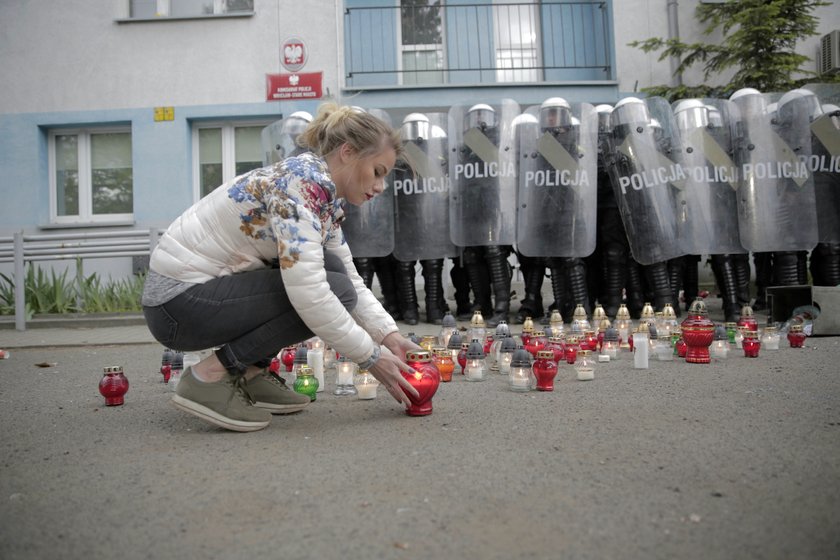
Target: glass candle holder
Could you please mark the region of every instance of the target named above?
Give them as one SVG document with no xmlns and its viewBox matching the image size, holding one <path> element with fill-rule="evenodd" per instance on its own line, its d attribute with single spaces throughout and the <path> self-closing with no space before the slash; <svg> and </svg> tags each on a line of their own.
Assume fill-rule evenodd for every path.
<svg viewBox="0 0 840 560">
<path fill-rule="evenodd" d="M 161 363 L 161 367 L 160 372 L 163 378 L 163 381 L 165 384 L 169 382 L 171 374 L 171 365 L 173 354 L 170 348 L 165 348 L 162 354 Z"/>
<path fill-rule="evenodd" d="M 429 352 L 431 352 L 432 348 L 436 345 L 437 340 L 436 336 L 432 335 L 425 335 L 421 337 L 420 347 Z"/>
<path fill-rule="evenodd" d="M 730 345 L 735 346 L 736 342 L 736 335 L 738 331 L 738 327 L 736 322 L 726 322 L 724 325 L 726 332 L 728 341 Z"/>
<path fill-rule="evenodd" d="M 519 346 L 513 355 L 510 366 L 509 381 L 509 389 L 516 392 L 523 392 L 530 391 L 534 381 L 531 363 L 531 355 L 523 346 Z"/>
<path fill-rule="evenodd" d="M 293 384 L 297 377 L 298 373 L 303 366 L 307 366 L 308 364 L 307 358 L 308 350 L 305 344 L 301 344 L 296 347 L 292 367 L 289 373 L 287 381 L 291 384 Z"/>
<path fill-rule="evenodd" d="M 467 352 L 471 343 L 466 342 L 462 342 L 460 350 L 457 355 L 457 363 L 459 367 L 462 374 L 465 374 L 466 363 L 467 359 Z"/>
<path fill-rule="evenodd" d="M 802 348 L 806 339 L 806 335 L 801 324 L 795 324 L 790 326 L 787 336 L 788 341 L 791 348 Z"/>
<path fill-rule="evenodd" d="M 451 336 L 447 345 L 447 348 L 451 353 L 454 364 L 459 367 L 458 360 L 458 355 L 459 355 L 462 343 L 462 338 L 459 332 L 454 332 Z"/>
<path fill-rule="evenodd" d="M 507 335 L 503 340 L 499 348 L 497 364 L 501 375 L 508 375 L 510 371 L 513 355 L 517 348 L 516 343 L 512 336 Z"/>
<path fill-rule="evenodd" d="M 658 361 L 673 361 L 674 355 L 673 349 L 671 348 L 670 341 L 670 335 L 659 335 L 656 340 L 655 351 Z"/>
<path fill-rule="evenodd" d="M 567 364 L 572 365 L 577 361 L 578 352 L 580 349 L 577 337 L 572 336 L 567 338 L 566 343 L 564 354 L 564 357 Z"/>
<path fill-rule="evenodd" d="M 128 380 L 125 376 L 122 366 L 112 366 L 103 368 L 103 375 L 99 382 L 98 387 L 100 393 L 105 399 L 106 406 L 119 406 L 124 404 L 124 396 L 127 392 L 129 388 L 129 384 Z"/>
<path fill-rule="evenodd" d="M 452 358 L 451 353 L 448 349 L 441 347 L 435 347 L 433 350 L 433 360 L 439 372 L 440 376 L 442 382 L 450 382 L 452 379 L 452 375 L 455 369 L 455 364 Z"/>
<path fill-rule="evenodd" d="M 482 311 L 476 310 L 473 315 L 470 322 L 470 328 L 468 334 L 470 339 L 474 338 L 483 341 L 486 336 L 486 324 L 481 312 Z"/>
<path fill-rule="evenodd" d="M 549 324 L 552 330 L 552 336 L 557 337 L 562 337 L 564 333 L 564 326 L 563 319 L 561 313 L 557 310 L 553 310 L 550 315 Z"/>
<path fill-rule="evenodd" d="M 537 353 L 536 359 L 533 364 L 532 368 L 534 376 L 536 379 L 536 389 L 540 391 L 553 391 L 554 387 L 554 381 L 558 370 L 556 362 L 554 360 L 554 353 L 550 350 L 542 350 Z"/>
<path fill-rule="evenodd" d="M 296 346 L 289 346 L 282 349 L 279 355 L 280 361 L 286 372 L 290 372 L 292 369 L 295 356 L 296 352 Z"/>
<path fill-rule="evenodd" d="M 309 396 L 311 401 L 315 401 L 319 385 L 319 381 L 315 376 L 310 365 L 303 364 L 296 373 L 296 378 L 293 385 L 293 388 L 295 392 Z"/>
<path fill-rule="evenodd" d="M 529 339 L 527 344 L 523 344 L 526 350 L 530 353 L 532 357 L 536 357 L 537 353 L 545 348 L 547 343 L 547 339 L 544 331 L 535 331 Z"/>
<path fill-rule="evenodd" d="M 723 339 L 713 340 L 713 341 L 710 347 L 710 355 L 713 360 L 720 361 L 726 360 L 728 356 L 730 345 L 728 339 Z"/>
<path fill-rule="evenodd" d="M 580 381 L 588 381 L 594 379 L 595 365 L 595 360 L 592 358 L 591 351 L 587 350 L 581 350 L 578 355 L 578 359 L 575 364 L 575 368 L 577 379 Z"/>
<path fill-rule="evenodd" d="M 562 337 L 558 336 L 554 336 L 548 339 L 548 343 L 545 348 L 545 350 L 551 351 L 553 355 L 553 359 L 555 363 L 559 363 L 561 361 L 565 359 L 565 345 Z"/>
<path fill-rule="evenodd" d="M 336 387 L 333 394 L 341 396 L 353 395 L 357 393 L 354 383 L 354 378 L 357 371 L 357 365 L 346 357 L 342 356 L 336 364 Z"/>
<path fill-rule="evenodd" d="M 756 358 L 759 356 L 759 352 L 761 345 L 757 332 L 750 330 L 745 330 L 742 346 L 745 357 L 752 358 Z"/>
<path fill-rule="evenodd" d="M 466 352 L 465 357 L 464 376 L 469 381 L 484 381 L 487 377 L 487 370 L 485 362 L 485 356 L 482 345 L 476 338 L 469 345 Z"/>
<path fill-rule="evenodd" d="M 446 312 L 442 320 L 442 324 L 441 329 L 438 335 L 438 344 L 441 346 L 446 347 L 452 334 L 457 331 L 457 323 L 455 318 L 451 312 Z"/>
<path fill-rule="evenodd" d="M 354 384 L 359 399 L 364 400 L 368 400 L 375 399 L 377 395 L 377 389 L 379 385 L 379 381 L 367 370 L 359 369 L 358 373 L 354 376 Z"/>
<path fill-rule="evenodd" d="M 766 350 L 779 350 L 780 337 L 777 327 L 768 325 L 765 328 L 761 338 L 761 346 Z"/>
<path fill-rule="evenodd" d="M 521 342 L 523 346 L 527 345 L 535 329 L 533 319 L 529 316 L 525 318 L 522 327 L 522 331 L 520 337 Z"/>
<path fill-rule="evenodd" d="M 433 362 L 429 351 L 408 351 L 406 355 L 406 363 L 414 369 L 414 373 L 402 372 L 403 377 L 418 391 L 418 397 L 406 392 L 411 404 L 406 409 L 406 414 L 410 416 L 424 416 L 432 413 L 432 398 L 436 392 L 440 383 L 440 374 Z"/>
<path fill-rule="evenodd" d="M 738 327 L 736 332 L 734 336 L 734 344 L 737 349 L 742 349 L 743 347 L 742 345 L 744 337 L 744 333 L 747 327 Z"/>
</svg>

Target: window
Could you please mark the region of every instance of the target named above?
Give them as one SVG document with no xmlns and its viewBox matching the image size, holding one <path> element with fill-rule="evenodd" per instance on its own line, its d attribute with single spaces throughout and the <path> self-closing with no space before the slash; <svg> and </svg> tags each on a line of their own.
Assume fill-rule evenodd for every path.
<svg viewBox="0 0 840 560">
<path fill-rule="evenodd" d="M 535 82 L 540 80 L 538 53 L 537 33 L 538 27 L 536 7 L 532 2 L 526 2 L 519 0 L 519 4 L 512 3 L 496 6 L 494 22 L 494 39 L 496 47 L 496 76 L 497 82 Z"/>
<path fill-rule="evenodd" d="M 129 19 L 146 19 L 166 17 L 177 18 L 188 18 L 195 17 L 246 14 L 252 13 L 254 8 L 254 0 L 128 0 L 129 6 Z"/>
<path fill-rule="evenodd" d="M 194 170 L 196 199 L 205 196 L 217 187 L 243 173 L 262 166 L 263 150 L 261 146 L 261 131 L 269 123 L 240 125 L 232 124 L 202 124 L 193 128 L 193 145 L 195 166 Z"/>
<path fill-rule="evenodd" d="M 51 196 L 50 208 L 51 220 L 56 223 L 85 223 L 133 219 L 133 177 L 131 133 L 129 129 L 97 129 L 55 130 L 49 133 L 49 156 Z"/>
<path fill-rule="evenodd" d="M 444 83 L 444 58 L 442 34 L 442 12 L 440 0 L 401 0 L 401 64 L 403 84 L 435 84 Z"/>
</svg>

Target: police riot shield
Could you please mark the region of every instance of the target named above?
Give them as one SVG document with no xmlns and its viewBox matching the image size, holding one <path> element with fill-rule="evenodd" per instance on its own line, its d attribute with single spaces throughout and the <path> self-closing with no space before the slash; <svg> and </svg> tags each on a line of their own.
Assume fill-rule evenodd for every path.
<svg viewBox="0 0 840 560">
<path fill-rule="evenodd" d="M 597 152 L 598 118 L 593 106 L 585 103 L 570 104 L 563 98 L 550 98 L 540 105 L 528 108 L 525 112 L 536 117 L 538 126 L 528 125 L 517 134 L 519 143 L 519 181 L 516 240 L 518 250 L 524 255 L 534 257 L 586 257 L 594 251 L 596 242 L 597 196 Z"/>
<path fill-rule="evenodd" d="M 746 253 L 740 241 L 737 206 L 738 170 L 733 159 L 733 133 L 737 109 L 730 101 L 714 99 L 686 99 L 674 102 L 673 107 L 676 125 L 681 138 L 683 167 L 686 177 L 685 187 L 677 192 L 677 214 L 680 239 L 689 255 Z"/>
<path fill-rule="evenodd" d="M 517 185 L 514 136 L 512 122 L 519 113 L 519 105 L 513 100 L 504 100 L 494 104 L 482 103 L 471 106 L 453 106 L 449 112 L 449 121 L 450 235 L 453 243 L 458 246 L 478 246 L 511 245 L 515 243 L 515 224 Z"/>
<path fill-rule="evenodd" d="M 815 196 L 812 176 L 807 167 L 811 143 L 807 103 L 799 97 L 780 98 L 773 109 L 766 96 L 751 88 L 745 88 L 734 93 L 729 99 L 739 107 L 740 117 L 739 136 L 736 141 L 736 159 L 740 172 L 740 182 L 738 190 L 739 231 L 742 244 L 748 251 L 759 252 L 811 250 L 818 242 Z"/>
<path fill-rule="evenodd" d="M 823 243 L 840 243 L 840 84 L 809 84 L 803 88 L 815 94 L 819 102 L 819 108 L 813 112 L 810 126 L 812 135 L 812 154 L 809 160 L 809 166 L 814 178 L 818 225 L 819 241 Z"/>
<path fill-rule="evenodd" d="M 680 162 L 679 138 L 676 134 L 671 108 L 663 98 L 641 99 L 630 97 L 619 101 L 610 114 L 609 157 L 608 170 L 634 259 L 644 265 L 658 263 L 687 254 L 678 238 L 676 203 L 676 192 L 684 188 L 686 181 Z"/>
<path fill-rule="evenodd" d="M 386 179 L 384 191 L 360 206 L 344 203 L 345 218 L 341 225 L 345 238 L 354 257 L 361 258 L 383 257 L 392 253 L 394 249 L 394 194 L 393 185 L 394 175 L 393 171 Z M 385 112 L 377 109 L 364 109 L 356 107 L 356 111 L 366 111 L 391 125 L 390 116 Z"/>
<path fill-rule="evenodd" d="M 261 132 L 261 143 L 263 151 L 263 165 L 269 165 L 282 161 L 286 158 L 298 155 L 306 150 L 297 144 L 297 138 L 306 128 L 312 120 L 312 115 L 305 111 L 296 111 L 287 118 L 279 120 L 265 127 Z"/>
<path fill-rule="evenodd" d="M 449 196 L 446 129 L 447 125 L 447 113 L 412 113 L 405 117 L 400 132 L 408 165 L 398 165 L 394 172 L 393 186 L 395 207 L 394 256 L 401 261 L 429 260 L 457 256 L 457 249 L 450 239 L 449 226 Z"/>
</svg>

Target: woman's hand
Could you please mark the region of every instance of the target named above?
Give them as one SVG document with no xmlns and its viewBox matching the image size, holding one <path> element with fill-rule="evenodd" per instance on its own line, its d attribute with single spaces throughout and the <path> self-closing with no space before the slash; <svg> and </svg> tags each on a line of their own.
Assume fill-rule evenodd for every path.
<svg viewBox="0 0 840 560">
<path fill-rule="evenodd" d="M 406 393 L 419 397 L 417 390 L 402 376 L 401 371 L 410 372 L 415 371 L 399 358 L 391 353 L 387 347 L 382 352 L 379 358 L 369 370 L 369 371 L 388 391 L 396 400 L 406 406 L 410 406 L 410 401 Z"/>
<path fill-rule="evenodd" d="M 382 344 L 396 356 L 401 360 L 405 361 L 407 351 L 422 350 L 422 348 L 410 340 L 404 337 L 397 331 L 388 334 L 382 341 Z"/>
</svg>

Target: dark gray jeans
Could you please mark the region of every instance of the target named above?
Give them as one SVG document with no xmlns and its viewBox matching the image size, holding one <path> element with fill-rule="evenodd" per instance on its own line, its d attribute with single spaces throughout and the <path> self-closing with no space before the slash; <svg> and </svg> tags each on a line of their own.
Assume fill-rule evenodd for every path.
<svg viewBox="0 0 840 560">
<path fill-rule="evenodd" d="M 278 268 L 268 268 L 221 277 L 192 287 L 163 305 L 143 308 L 146 321 L 153 336 L 166 347 L 183 351 L 194 351 L 219 346 L 216 355 L 231 374 L 243 373 L 250 364 L 263 366 L 283 348 L 314 336 L 296 312 L 289 300 Z M 356 291 L 341 260 L 325 251 L 325 267 L 330 288 L 348 311 L 353 311 L 357 301 Z"/>
</svg>

